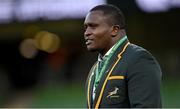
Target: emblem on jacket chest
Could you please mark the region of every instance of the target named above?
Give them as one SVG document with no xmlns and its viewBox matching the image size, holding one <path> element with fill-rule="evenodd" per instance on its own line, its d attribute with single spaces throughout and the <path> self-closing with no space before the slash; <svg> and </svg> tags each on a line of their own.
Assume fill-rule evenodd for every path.
<svg viewBox="0 0 180 109">
<path fill-rule="evenodd" d="M 118 95 L 117 94 L 119 90 L 119 88 L 115 87 L 113 91 L 109 92 L 108 91 L 108 95 L 107 98 L 118 97 L 120 96 Z"/>
</svg>

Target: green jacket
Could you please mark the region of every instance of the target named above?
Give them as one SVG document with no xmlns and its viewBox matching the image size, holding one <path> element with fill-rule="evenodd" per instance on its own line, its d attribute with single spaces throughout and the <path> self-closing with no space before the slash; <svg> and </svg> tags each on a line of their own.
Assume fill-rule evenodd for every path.
<svg viewBox="0 0 180 109">
<path fill-rule="evenodd" d="M 134 108 L 147 107 L 151 108 L 154 107 L 158 108 L 162 107 L 161 102 L 161 96 L 160 89 L 162 73 L 159 65 L 155 58 L 146 50 L 143 48 L 133 44 L 130 44 L 128 40 L 126 40 L 116 51 L 112 56 L 108 65 L 108 66 L 102 76 L 98 86 L 95 98 L 95 100 L 92 100 L 92 93 L 95 76 L 94 74 L 95 66 L 95 64 L 92 68 L 87 79 L 86 87 L 87 97 L 87 104 L 88 108 L 114 108 L 121 107 L 119 108 L 128 107 Z"/>
</svg>

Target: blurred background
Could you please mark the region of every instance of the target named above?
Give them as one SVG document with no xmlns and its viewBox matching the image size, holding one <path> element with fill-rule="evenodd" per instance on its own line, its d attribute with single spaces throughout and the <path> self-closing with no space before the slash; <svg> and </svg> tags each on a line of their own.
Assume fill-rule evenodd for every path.
<svg viewBox="0 0 180 109">
<path fill-rule="evenodd" d="M 84 29 L 83 24 L 85 16 L 91 8 L 99 4 L 113 4 L 121 8 L 125 15 L 127 26 L 127 32 L 130 42 L 142 46 L 151 52 L 159 62 L 161 66 L 163 74 L 162 90 L 163 108 L 176 108 L 180 107 L 180 79 L 180 32 L 179 28 L 180 22 L 180 0 L 0 0 L 0 107 L 19 108 L 70 108 L 82 108 L 86 107 L 85 90 L 85 83 L 87 75 L 91 67 L 97 58 L 97 53 L 87 52 L 83 36 Z"/>
</svg>

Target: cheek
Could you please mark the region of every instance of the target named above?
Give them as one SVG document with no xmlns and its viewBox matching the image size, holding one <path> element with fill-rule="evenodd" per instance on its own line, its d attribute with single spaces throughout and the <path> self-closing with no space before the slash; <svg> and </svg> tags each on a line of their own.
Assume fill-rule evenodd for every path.
<svg viewBox="0 0 180 109">
<path fill-rule="evenodd" d="M 104 35 L 102 37 L 98 37 L 95 41 L 94 43 L 94 47 L 98 49 L 102 49 L 106 48 L 106 47 L 108 44 L 110 39 L 106 38 L 108 37 Z"/>
<path fill-rule="evenodd" d="M 106 30 L 99 32 L 96 36 L 96 38 L 98 42 L 98 44 L 106 44 L 109 40 L 110 42 L 110 38 L 111 36 L 108 30 Z"/>
<path fill-rule="evenodd" d="M 95 44 L 98 46 L 102 46 L 100 47 L 107 45 L 105 44 L 109 41 L 107 40 L 110 40 L 110 36 L 111 36 L 109 28 L 102 27 L 97 29 L 93 32 L 94 36 L 93 34 L 95 40 Z"/>
<path fill-rule="evenodd" d="M 95 37 L 95 41 L 94 41 L 97 46 L 102 45 L 104 39 L 104 35 L 100 33 L 98 34 L 96 34 Z"/>
</svg>

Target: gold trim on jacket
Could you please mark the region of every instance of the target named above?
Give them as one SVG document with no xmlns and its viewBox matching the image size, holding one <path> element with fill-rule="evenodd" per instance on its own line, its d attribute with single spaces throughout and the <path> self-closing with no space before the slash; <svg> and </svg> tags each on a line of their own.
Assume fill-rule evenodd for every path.
<svg viewBox="0 0 180 109">
<path fill-rule="evenodd" d="M 106 85 L 107 81 L 109 78 L 114 68 L 120 60 L 121 59 L 121 55 L 124 53 L 127 47 L 130 43 L 128 42 L 124 47 L 122 51 L 118 54 L 118 59 L 117 60 L 111 69 L 106 78 L 103 85 L 99 96 L 97 102 L 95 106 L 95 109 L 98 109 L 100 104 L 100 102 L 102 98 L 103 93 Z"/>
<path fill-rule="evenodd" d="M 97 102 L 95 104 L 95 109 L 98 109 L 101 101 L 102 97 L 106 84 L 108 80 L 115 79 L 124 79 L 124 76 L 110 76 L 113 70 L 122 57 L 121 55 L 124 53 L 127 47 L 130 43 L 128 41 L 125 46 L 124 46 L 122 51 L 118 54 L 118 58 L 112 67 L 107 76 L 105 80 L 101 89 L 101 91 L 98 98 Z M 90 103 L 91 101 L 90 102 L 91 93 L 90 89 L 92 76 L 93 76 L 93 71 L 89 78 L 88 84 L 87 97 L 88 101 L 87 99 L 88 103 L 88 108 L 90 109 L 91 107 Z M 93 70 L 95 68 L 94 66 Z"/>
</svg>

